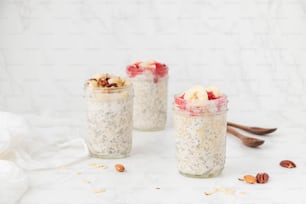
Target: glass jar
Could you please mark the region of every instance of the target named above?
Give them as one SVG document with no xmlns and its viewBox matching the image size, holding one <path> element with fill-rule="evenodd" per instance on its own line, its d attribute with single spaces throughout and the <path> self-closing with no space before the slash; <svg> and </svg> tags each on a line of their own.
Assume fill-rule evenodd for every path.
<svg viewBox="0 0 306 204">
<path fill-rule="evenodd" d="M 226 154 L 226 143 L 227 111 L 227 105 L 228 101 L 226 96 L 224 95 L 217 99 L 211 100 L 202 106 L 193 106 L 187 103 L 184 99 L 177 95 L 176 95 L 173 107 L 174 115 L 174 125 L 176 133 L 176 152 L 178 168 L 179 172 L 183 175 L 191 177 L 200 177 L 205 178 L 218 176 L 222 171 L 224 167 Z"/>
<path fill-rule="evenodd" d="M 123 87 L 115 87 L 93 88 L 89 86 L 85 86 L 85 93 L 87 105 L 87 143 L 91 156 L 102 158 L 120 158 L 127 157 L 131 151 L 132 145 L 133 108 L 133 88 L 131 83 L 126 83 L 127 85 Z"/>
<path fill-rule="evenodd" d="M 135 97 L 134 95 L 133 121 L 133 125 L 134 129 L 138 130 L 147 131 L 155 131 L 162 130 L 165 128 L 167 117 L 167 106 L 168 84 L 168 69 L 165 64 L 161 69 L 151 69 L 149 68 L 139 69 L 137 64 L 134 64 L 127 67 L 127 73 L 129 77 L 133 84 Z M 130 69 L 132 65 L 136 69 Z"/>
</svg>

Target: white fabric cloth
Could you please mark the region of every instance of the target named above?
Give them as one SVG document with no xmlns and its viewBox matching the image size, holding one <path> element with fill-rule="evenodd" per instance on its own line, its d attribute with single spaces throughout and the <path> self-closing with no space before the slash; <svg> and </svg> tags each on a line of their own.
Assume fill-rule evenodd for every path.
<svg viewBox="0 0 306 204">
<path fill-rule="evenodd" d="M 20 138 L 19 136 L 26 132 L 28 132 L 28 128 L 29 128 L 25 120 L 21 117 L 11 113 L 5 112 L 0 112 L 0 159 L 4 158 L 8 152 L 12 150 L 17 142 L 18 138 Z M 12 135 L 16 135 L 13 138 Z"/>
<path fill-rule="evenodd" d="M 10 142 L 10 137 L 9 133 L 5 130 L 0 130 L 0 158 L 4 158 L 8 152 L 10 146 L 11 140 Z"/>
<path fill-rule="evenodd" d="M 0 184 L 1 182 L 0 189 L 0 204 L 14 204 L 18 202 L 18 201 L 21 197 L 26 191 L 28 187 L 28 179 L 25 173 L 17 166 L 13 162 L 4 160 L 0 160 Z"/>
<path fill-rule="evenodd" d="M 26 133 L 22 135 L 22 138 L 19 138 L 14 150 L 15 154 L 14 160 L 19 166 L 25 169 L 29 170 L 46 169 L 59 167 L 65 165 L 67 165 L 80 160 L 88 156 L 88 151 L 85 142 L 82 138 L 72 138 L 70 134 L 71 129 L 68 127 L 61 127 L 52 126 L 48 127 L 33 127 Z"/>
<path fill-rule="evenodd" d="M 16 202 L 26 190 L 27 186 L 26 184 L 27 176 L 23 173 L 23 170 L 36 170 L 56 168 L 76 162 L 88 157 L 89 155 L 88 149 L 84 140 L 80 135 L 76 127 L 67 125 L 69 122 L 62 119 L 58 119 L 42 117 L 33 117 L 31 121 L 27 121 L 23 118 L 14 114 L 6 112 L 0 112 L 0 183 L 0 204 L 10 204 Z M 7 159 L 11 161 L 3 161 Z M 20 181 L 19 177 L 23 177 Z M 26 182 L 21 184 L 18 182 Z"/>
<path fill-rule="evenodd" d="M 34 126 L 21 117 L 11 113 L 4 112 L 0 112 L 0 133 L 5 138 L 1 141 L 0 148 L 3 147 L 3 153 L 12 152 L 14 156 L 9 158 L 17 163 L 22 168 L 28 170 L 33 170 L 55 168 L 75 162 L 88 157 L 89 153 L 84 139 L 79 136 L 74 127 L 70 127 L 61 123 L 63 120 L 49 118 L 39 117 L 34 118 L 35 122 Z"/>
</svg>

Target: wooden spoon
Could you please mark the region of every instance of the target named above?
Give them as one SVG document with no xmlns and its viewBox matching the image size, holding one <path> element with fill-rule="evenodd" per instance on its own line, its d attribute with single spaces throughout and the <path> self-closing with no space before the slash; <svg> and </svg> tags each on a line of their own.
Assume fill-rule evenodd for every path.
<svg viewBox="0 0 306 204">
<path fill-rule="evenodd" d="M 277 130 L 277 128 L 266 128 L 254 127 L 246 126 L 230 122 L 227 122 L 227 125 L 230 126 L 244 130 L 244 131 L 258 135 L 265 135 L 273 132 Z"/>
<path fill-rule="evenodd" d="M 232 128 L 228 126 L 227 127 L 227 132 L 234 136 L 235 136 L 241 140 L 243 144 L 249 147 L 250 147 L 254 148 L 263 144 L 264 142 L 264 140 L 259 139 L 245 136 L 240 133 Z"/>
</svg>

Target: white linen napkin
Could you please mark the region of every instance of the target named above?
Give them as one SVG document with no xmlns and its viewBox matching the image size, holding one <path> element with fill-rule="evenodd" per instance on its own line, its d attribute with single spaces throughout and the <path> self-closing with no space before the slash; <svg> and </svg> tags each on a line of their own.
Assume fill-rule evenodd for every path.
<svg viewBox="0 0 306 204">
<path fill-rule="evenodd" d="M 89 156 L 88 149 L 84 140 L 77 131 L 75 126 L 70 126 L 69 121 L 50 117 L 36 116 L 31 121 L 27 121 L 21 117 L 12 113 L 0 112 L 0 128 L 2 135 L 6 135 L 6 139 L 2 140 L 8 144 L 2 144 L 3 148 L 3 152 L 9 152 L 14 153 L 9 159 L 14 161 L 22 168 L 28 170 L 37 170 L 42 169 L 55 168 L 73 163 L 81 160 Z M 7 139 L 7 133 L 9 134 L 9 138 Z"/>
<path fill-rule="evenodd" d="M 21 197 L 26 191 L 28 187 L 28 179 L 25 173 L 17 166 L 13 162 L 4 160 L 0 160 L 0 184 L 1 182 L 0 189 L 0 204 L 14 204 L 18 202 L 18 201 Z"/>
<path fill-rule="evenodd" d="M 10 147 L 11 140 L 8 131 L 4 130 L 0 130 L 0 158 L 4 158 L 7 154 Z"/>
<path fill-rule="evenodd" d="M 56 168 L 74 163 L 83 160 L 89 156 L 87 145 L 79 132 L 80 128 L 79 128 L 68 120 L 42 116 L 35 116 L 30 119 L 26 120 L 22 117 L 8 112 L 0 112 L 0 204 L 15 204 L 22 196 L 28 187 L 28 177 L 22 170 L 36 170 Z"/>
</svg>

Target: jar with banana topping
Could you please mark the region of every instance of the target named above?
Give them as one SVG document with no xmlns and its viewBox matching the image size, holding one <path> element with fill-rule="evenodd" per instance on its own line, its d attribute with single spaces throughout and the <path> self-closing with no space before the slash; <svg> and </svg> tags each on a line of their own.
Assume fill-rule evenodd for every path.
<svg viewBox="0 0 306 204">
<path fill-rule="evenodd" d="M 176 136 L 176 152 L 178 171 L 183 175 L 191 177 L 199 177 L 201 178 L 218 176 L 222 171 L 224 167 L 226 154 L 226 125 L 227 105 L 228 101 L 226 96 L 222 94 L 218 88 L 214 87 L 205 88 L 201 86 L 197 85 L 192 87 L 183 93 L 179 94 L 174 97 L 173 109 L 174 117 L 174 124 Z"/>
<path fill-rule="evenodd" d="M 164 64 L 153 60 L 144 62 L 138 61 L 130 65 L 126 68 L 126 72 L 133 84 L 134 90 L 134 103 L 133 120 L 134 129 L 145 131 L 153 131 L 162 130 L 165 128 L 167 117 L 167 103 L 168 81 L 168 67 Z"/>
<path fill-rule="evenodd" d="M 87 143 L 91 156 L 102 158 L 122 158 L 128 156 L 132 147 L 132 137 L 133 115 L 133 89 L 132 85 L 129 81 L 118 76 L 107 74 L 100 74 L 102 75 L 97 75 L 88 80 L 85 85 L 85 96 L 87 104 Z"/>
</svg>

